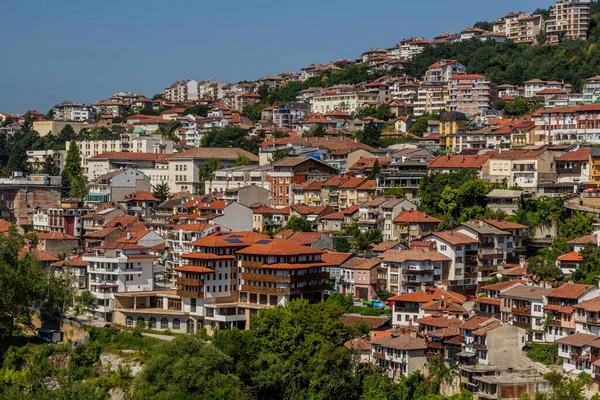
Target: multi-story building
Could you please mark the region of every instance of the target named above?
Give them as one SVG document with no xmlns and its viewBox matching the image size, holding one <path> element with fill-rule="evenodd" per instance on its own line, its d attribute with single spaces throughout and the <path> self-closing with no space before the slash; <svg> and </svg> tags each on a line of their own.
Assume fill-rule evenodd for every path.
<svg viewBox="0 0 600 400">
<path fill-rule="evenodd" d="M 506 244 L 506 259 L 508 263 L 519 263 L 525 256 L 526 248 L 525 243 L 526 233 L 529 228 L 528 226 L 512 222 L 505 221 L 500 219 L 484 219 L 485 224 L 509 233 Z"/>
<path fill-rule="evenodd" d="M 592 104 L 600 101 L 600 75 L 587 79 L 585 84 L 583 86 L 583 104 Z"/>
<path fill-rule="evenodd" d="M 384 371 L 388 377 L 396 381 L 411 374 L 416 371 L 422 371 L 427 366 L 427 359 L 425 353 L 427 345 L 423 338 L 414 338 L 409 334 L 397 335 L 396 333 L 373 340 L 371 344 L 372 351 L 371 356 L 375 363 L 384 369 Z"/>
<path fill-rule="evenodd" d="M 508 40 L 510 40 L 516 43 L 529 44 L 536 44 L 538 41 L 538 35 L 545 29 L 544 18 L 542 15 L 533 15 L 527 12 L 511 12 L 493 23 L 493 32 L 496 33 L 504 34 Z"/>
<path fill-rule="evenodd" d="M 337 109 L 343 110 L 349 112 L 354 112 L 361 109 L 365 103 L 376 102 L 379 98 L 379 92 L 366 92 L 340 93 L 334 92 L 332 93 L 326 93 L 312 97 L 311 101 L 312 107 L 312 111 L 315 113 L 325 113 Z"/>
<path fill-rule="evenodd" d="M 311 110 L 310 106 L 305 103 L 299 102 L 295 102 L 293 103 L 287 103 L 280 107 L 275 107 L 273 110 L 272 120 L 275 125 L 281 128 L 285 128 L 292 129 L 293 125 L 303 119 L 309 114 Z"/>
<path fill-rule="evenodd" d="M 377 187 L 378 191 L 384 191 L 386 188 L 395 187 L 403 188 L 405 197 L 410 200 L 416 198 L 418 187 L 423 176 L 427 175 L 427 163 L 435 158 L 427 149 L 422 149 L 407 148 L 395 153 L 391 155 L 391 160 L 381 171 L 376 177 Z"/>
<path fill-rule="evenodd" d="M 411 241 L 416 240 L 431 233 L 437 229 L 437 227 L 441 221 L 423 212 L 413 209 L 404 211 L 397 216 L 393 221 L 394 238 L 407 241 Z"/>
<path fill-rule="evenodd" d="M 205 182 L 205 193 L 211 193 L 218 192 L 222 193 L 232 189 L 238 189 L 253 185 L 270 191 L 270 183 L 267 178 L 269 172 L 274 169 L 269 166 L 260 166 L 253 165 L 249 166 L 234 166 L 217 170 L 214 172 L 211 180 Z"/>
<path fill-rule="evenodd" d="M 587 38 L 590 15 L 591 0 L 557 0 L 550 12 L 550 16 L 546 22 L 546 30 L 547 38 L 546 43 L 551 44 L 555 44 L 559 42 L 564 38 L 574 39 L 578 38 L 586 40 Z"/>
<path fill-rule="evenodd" d="M 440 115 L 439 136 L 439 144 L 441 152 L 452 153 L 457 153 L 463 150 L 461 145 L 460 147 L 458 136 L 459 132 L 468 122 L 467 116 L 464 113 L 455 111 L 451 111 L 449 112 L 444 112 Z"/>
<path fill-rule="evenodd" d="M 115 306 L 115 293 L 153 290 L 153 263 L 156 255 L 150 253 L 150 249 L 136 244 L 119 243 L 116 244 L 93 249 L 91 254 L 83 255 L 82 260 L 87 263 L 87 271 L 89 278 L 89 289 L 96 299 L 97 303 L 96 314 L 107 322 L 111 322 Z"/>
<path fill-rule="evenodd" d="M 575 307 L 578 303 L 598 297 L 599 293 L 598 287 L 592 285 L 588 285 L 571 283 L 565 283 L 559 287 L 548 292 L 546 296 L 547 303 L 544 307 L 547 317 L 545 318 L 550 318 L 545 334 L 545 340 L 548 342 L 554 342 L 558 339 L 575 333 L 576 329 Z"/>
<path fill-rule="evenodd" d="M 523 83 L 524 91 L 524 97 L 531 98 L 537 96 L 540 91 L 548 89 L 552 89 L 561 90 L 566 89 L 566 85 L 563 83 L 555 81 L 546 81 L 539 79 L 531 79 Z"/>
<path fill-rule="evenodd" d="M 509 186 L 517 185 L 523 188 L 523 192 L 530 193 L 538 191 L 538 186 L 542 180 L 556 181 L 556 174 L 554 154 L 546 146 L 533 146 L 518 150 L 511 150 L 492 155 L 484 167 L 484 179 L 489 182 L 502 182 L 506 181 Z"/>
<path fill-rule="evenodd" d="M 588 333 L 578 332 L 556 340 L 558 347 L 558 357 L 562 359 L 562 367 L 565 372 L 573 374 L 579 374 L 584 372 L 590 375 L 594 375 L 593 366 L 593 360 L 597 359 L 598 353 L 598 349 L 600 346 L 600 336 Z"/>
<path fill-rule="evenodd" d="M 447 107 L 449 105 L 450 99 L 448 91 L 448 85 L 443 83 L 437 83 L 421 82 L 417 91 L 417 99 L 415 103 L 414 115 L 417 116 L 428 113 L 438 113 L 444 111 Z"/>
<path fill-rule="evenodd" d="M 582 147 L 564 154 L 556 159 L 556 170 L 558 182 L 568 182 L 577 185 L 590 181 L 590 161 L 591 147 Z"/>
<path fill-rule="evenodd" d="M 445 231 L 441 232 L 435 232 L 424 237 L 423 240 L 435 242 L 435 250 L 451 259 L 447 277 L 444 281 L 450 290 L 454 289 L 466 292 L 474 292 L 477 284 L 477 272 L 479 249 L 480 246 L 478 240 L 469 235 L 456 231 Z"/>
<path fill-rule="evenodd" d="M 506 321 L 515 326 L 523 328 L 527 330 L 527 341 L 533 341 L 540 342 L 544 341 L 544 334 L 543 329 L 545 318 L 544 308 L 545 296 L 548 294 L 549 290 L 542 287 L 536 287 L 519 284 L 500 292 L 499 297 L 501 300 L 500 307 L 501 317 L 502 321 Z"/>
<path fill-rule="evenodd" d="M 398 251 L 394 250 L 385 251 L 380 257 L 382 266 L 387 272 L 387 290 L 392 293 L 397 294 L 409 293 L 421 290 L 424 288 L 434 288 L 437 282 L 440 282 L 448 272 L 449 269 L 450 259 L 437 251 L 432 251 L 420 249 Z"/>
<path fill-rule="evenodd" d="M 129 107 L 128 105 L 121 101 L 116 99 L 112 100 L 102 100 L 91 104 L 95 112 L 99 117 L 102 116 L 121 117 L 126 115 Z"/>
<path fill-rule="evenodd" d="M 475 171 L 479 177 L 484 177 L 484 167 L 492 155 L 482 154 L 484 155 L 441 155 L 437 157 L 429 163 L 428 168 L 429 173 L 441 172 L 442 173 L 451 173 L 466 169 Z"/>
<path fill-rule="evenodd" d="M 466 299 L 463 295 L 449 291 L 439 289 L 425 288 L 414 292 L 402 294 L 389 298 L 392 306 L 392 324 L 395 326 L 409 326 L 414 324 L 416 320 L 425 316 L 423 308 L 426 305 L 443 298 L 447 301 L 451 301 L 457 304 L 464 304 Z"/>
<path fill-rule="evenodd" d="M 92 108 L 85 105 L 73 103 L 64 103 L 53 106 L 53 119 L 56 121 L 86 121 L 95 119 L 95 112 Z"/>
<path fill-rule="evenodd" d="M 38 231 L 49 231 L 62 233 L 80 238 L 83 236 L 83 216 L 90 212 L 90 208 L 84 207 L 83 202 L 79 199 L 63 199 L 58 206 L 50 207 L 45 209 L 41 208 L 37 209 L 34 216 L 34 229 Z"/>
<path fill-rule="evenodd" d="M 48 160 L 51 160 L 54 166 L 58 167 L 61 174 L 64 169 L 66 158 L 67 150 L 27 150 L 27 162 L 30 167 L 32 171 L 43 171 L 45 165 Z"/>
<path fill-rule="evenodd" d="M 384 290 L 386 286 L 385 272 L 381 267 L 381 261 L 376 259 L 372 260 L 354 257 L 340 265 L 340 279 L 337 283 L 338 285 L 335 289 L 344 294 L 350 294 L 354 297 L 366 300 L 376 299 L 378 290 Z"/>
<path fill-rule="evenodd" d="M 177 103 L 178 102 L 183 102 L 189 100 L 198 100 L 198 82 L 194 80 L 184 80 L 182 81 L 178 81 L 170 85 L 163 90 L 164 96 L 168 101 Z"/>
<path fill-rule="evenodd" d="M 580 302 L 572 307 L 575 309 L 575 328 L 576 332 L 593 333 L 591 334 L 600 335 L 600 297 L 596 297 Z"/>
<path fill-rule="evenodd" d="M 484 76 L 476 74 L 456 74 L 451 79 L 449 83 L 449 106 L 451 110 L 463 113 L 468 116 L 480 114 L 492 108 L 494 102 L 497 98 L 497 86 Z"/>
<path fill-rule="evenodd" d="M 562 142 L 573 142 L 577 141 L 595 144 L 600 143 L 600 113 L 600 104 L 587 104 L 589 105 L 556 108 L 547 110 L 540 110 L 533 114 L 534 121 L 543 141 L 547 144 L 556 144 Z"/>
<path fill-rule="evenodd" d="M 84 199 L 85 205 L 97 205 L 113 201 L 116 202 L 124 200 L 134 193 L 142 191 L 147 192 L 151 190 L 150 178 L 141 172 L 131 168 L 127 168 L 122 170 L 116 170 L 100 176 L 94 181 L 89 183 L 89 190 Z"/>
<path fill-rule="evenodd" d="M 443 59 L 431 65 L 430 65 L 425 75 L 425 81 L 432 83 L 447 83 L 451 80 L 454 75 L 459 74 L 466 74 L 466 67 L 462 64 L 455 60 Z"/>
<path fill-rule="evenodd" d="M 168 232 L 166 234 L 166 246 L 168 247 L 170 256 L 167 265 L 170 267 L 183 264 L 180 258 L 183 254 L 191 253 L 193 249 L 192 243 L 219 230 L 215 225 L 204 223 L 189 223 L 176 226 Z"/>
</svg>

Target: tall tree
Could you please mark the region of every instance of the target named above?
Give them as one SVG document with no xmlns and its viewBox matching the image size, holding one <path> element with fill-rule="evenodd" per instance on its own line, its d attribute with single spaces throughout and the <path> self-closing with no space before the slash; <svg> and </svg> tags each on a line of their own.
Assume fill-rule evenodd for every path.
<svg viewBox="0 0 600 400">
<path fill-rule="evenodd" d="M 66 157 L 65 163 L 65 167 L 62 174 L 62 187 L 61 194 L 63 198 L 68 197 L 76 197 L 81 198 L 85 196 L 86 188 L 86 180 L 81 165 L 81 159 L 78 147 L 76 141 L 72 140 L 70 144 Z"/>
<path fill-rule="evenodd" d="M 162 203 L 168 199 L 169 199 L 171 194 L 169 184 L 166 182 L 161 182 L 153 186 L 153 194 L 155 198 L 160 202 L 158 203 Z"/>
<path fill-rule="evenodd" d="M 306 220 L 301 217 L 294 215 L 292 215 L 289 219 L 286 228 L 295 231 L 301 231 L 308 232 L 312 231 L 312 226 L 310 222 Z"/>
<path fill-rule="evenodd" d="M 250 160 L 246 155 L 239 153 L 235 163 L 234 166 L 241 166 L 250 165 Z"/>
</svg>

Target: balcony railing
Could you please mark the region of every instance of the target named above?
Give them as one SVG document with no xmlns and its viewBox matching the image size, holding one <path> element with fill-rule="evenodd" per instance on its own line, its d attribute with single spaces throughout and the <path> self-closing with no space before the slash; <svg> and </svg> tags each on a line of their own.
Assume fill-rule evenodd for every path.
<svg viewBox="0 0 600 400">
<path fill-rule="evenodd" d="M 502 253 L 489 253 L 487 254 L 481 254 L 479 259 L 484 260 L 499 259 L 504 257 L 504 254 Z"/>
<path fill-rule="evenodd" d="M 291 280 L 289 275 L 285 276 L 269 275 L 265 274 L 243 273 L 242 272 L 241 276 L 243 280 L 248 281 L 254 281 L 273 282 L 286 283 L 290 283 Z"/>
<path fill-rule="evenodd" d="M 588 324 L 595 325 L 600 325 L 600 319 L 596 318 L 594 318 L 588 317 L 586 321 L 587 321 Z"/>
<path fill-rule="evenodd" d="M 475 350 L 482 351 L 487 351 L 487 346 L 483 344 L 475 343 L 473 343 L 473 347 Z"/>
<path fill-rule="evenodd" d="M 528 309 L 524 307 L 514 307 L 510 310 L 513 314 L 526 315 L 531 315 L 531 309 Z"/>
<path fill-rule="evenodd" d="M 402 269 L 402 274 L 405 275 L 433 275 L 435 271 L 431 270 L 420 270 L 406 269 Z"/>
<path fill-rule="evenodd" d="M 242 260 L 242 267 L 245 268 L 261 268 L 264 264 L 263 262 L 257 261 L 250 261 Z"/>
<path fill-rule="evenodd" d="M 497 265 L 487 265 L 485 266 L 479 266 L 477 267 L 478 271 L 483 272 L 493 272 L 497 271 L 498 267 Z"/>
<path fill-rule="evenodd" d="M 204 292 L 199 292 L 186 290 L 178 289 L 176 292 L 178 296 L 182 297 L 195 298 L 203 298 L 204 296 Z"/>
<path fill-rule="evenodd" d="M 197 287 L 204 286 L 204 282 L 202 279 L 198 279 L 184 278 L 178 277 L 176 280 L 176 284 L 181 285 L 189 286 L 193 286 Z"/>
<path fill-rule="evenodd" d="M 525 329 L 529 329 L 531 328 L 531 324 L 526 322 L 520 321 L 514 321 L 511 323 L 515 326 L 520 327 Z"/>
</svg>

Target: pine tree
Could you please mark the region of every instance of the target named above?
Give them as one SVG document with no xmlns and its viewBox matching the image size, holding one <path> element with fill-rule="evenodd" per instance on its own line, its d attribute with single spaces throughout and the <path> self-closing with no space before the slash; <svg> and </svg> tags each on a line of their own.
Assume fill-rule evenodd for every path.
<svg viewBox="0 0 600 400">
<path fill-rule="evenodd" d="M 70 197 L 84 197 L 86 190 L 86 180 L 83 174 L 81 163 L 81 159 L 78 147 L 76 141 L 71 141 L 66 157 L 65 166 L 62 175 L 62 184 L 61 195 L 63 198 Z"/>
<path fill-rule="evenodd" d="M 170 188 L 167 182 L 161 182 L 154 186 L 153 187 L 153 194 L 155 198 L 160 202 L 158 203 L 162 203 L 165 201 L 169 198 L 171 194 L 170 192 Z"/>
</svg>

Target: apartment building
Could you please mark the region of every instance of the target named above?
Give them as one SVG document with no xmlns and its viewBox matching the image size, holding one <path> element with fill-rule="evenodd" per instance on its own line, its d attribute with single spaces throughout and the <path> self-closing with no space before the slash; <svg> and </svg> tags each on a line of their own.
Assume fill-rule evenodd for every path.
<svg viewBox="0 0 600 400">
<path fill-rule="evenodd" d="M 94 120 L 96 115 L 94 110 L 84 104 L 70 103 L 64 103 L 53 106 L 53 121 L 75 121 L 80 122 L 85 121 Z M 56 134 L 59 132 L 55 132 Z"/>
<path fill-rule="evenodd" d="M 528 98 L 537 97 L 538 93 L 544 90 L 550 89 L 555 90 L 562 90 L 567 89 L 567 86 L 563 83 L 555 81 L 546 81 L 539 79 L 531 79 L 523 83 L 524 91 L 524 97 Z"/>
<path fill-rule="evenodd" d="M 180 103 L 189 100 L 198 100 L 198 82 L 194 80 L 184 80 L 175 82 L 164 89 L 163 92 L 165 99 L 171 102 Z"/>
<path fill-rule="evenodd" d="M 393 221 L 393 238 L 410 242 L 410 241 L 417 240 L 435 231 L 441 221 L 423 212 L 414 209 L 402 211 Z"/>
<path fill-rule="evenodd" d="M 591 375 L 594 374 L 592 363 L 598 359 L 598 351 L 600 347 L 600 336 L 588 333 L 578 332 L 557 340 L 558 346 L 558 355 L 562 360 L 562 366 L 564 371 L 568 373 L 577 374 L 584 372 Z"/>
<path fill-rule="evenodd" d="M 423 338 L 414 338 L 409 334 L 404 334 L 400 335 L 393 333 L 388 336 L 384 336 L 371 341 L 371 357 L 376 365 L 382 367 L 385 374 L 391 379 L 397 381 L 407 376 L 416 371 L 423 371 L 428 363 L 425 353 L 427 345 Z"/>
<path fill-rule="evenodd" d="M 461 291 L 469 291 L 474 292 L 477 282 L 477 272 L 479 249 L 480 248 L 479 241 L 470 235 L 457 231 L 444 231 L 442 232 L 434 232 L 424 237 L 423 241 L 430 241 L 434 242 L 436 251 L 446 256 L 451 260 L 447 278 L 445 282 L 448 288 L 460 288 Z"/>
<path fill-rule="evenodd" d="M 292 129 L 294 125 L 310 114 L 311 108 L 308 104 L 300 102 L 289 102 L 280 107 L 274 107 L 273 109 L 272 122 L 278 127 Z"/>
<path fill-rule="evenodd" d="M 417 99 L 415 103 L 414 114 L 416 116 L 428 113 L 439 113 L 445 110 L 450 103 L 450 98 L 448 90 L 448 84 L 442 83 L 437 83 L 421 82 L 417 91 Z"/>
<path fill-rule="evenodd" d="M 80 238 L 83 236 L 83 221 L 82 217 L 92 210 L 88 207 L 84 207 L 83 202 L 79 199 L 63 199 L 58 206 L 36 209 L 33 221 L 34 229 L 38 231 L 49 231 L 62 233 Z"/>
<path fill-rule="evenodd" d="M 540 287 L 536 287 L 519 284 L 505 290 L 498 295 L 501 300 L 500 307 L 502 321 L 506 321 L 515 326 L 528 330 L 527 335 L 527 341 L 531 341 L 540 342 L 544 341 L 543 327 L 545 319 L 544 307 L 545 297 L 550 290 Z"/>
<path fill-rule="evenodd" d="M 571 39 L 579 38 L 583 40 L 587 40 L 587 37 L 590 15 L 591 0 L 557 0 L 550 12 L 550 16 L 546 23 L 547 44 L 555 44 L 566 38 Z"/>
<path fill-rule="evenodd" d="M 379 100 L 379 92 L 362 92 L 346 93 L 326 92 L 323 94 L 312 97 L 311 102 L 312 113 L 326 113 L 335 109 L 339 109 L 349 112 L 355 112 L 363 108 L 366 103 L 375 102 Z"/>
<path fill-rule="evenodd" d="M 449 83 L 449 106 L 451 110 L 463 113 L 468 116 L 472 116 L 477 114 L 481 114 L 492 108 L 493 104 L 497 98 L 497 86 L 484 76 L 476 74 L 454 74 Z"/>
<path fill-rule="evenodd" d="M 600 335 L 600 296 L 580 302 L 572 307 L 575 309 L 575 320 L 576 326 L 575 328 L 576 332 L 580 332 L 591 333 L 596 335 Z"/>
<path fill-rule="evenodd" d="M 571 183 L 576 185 L 590 181 L 590 156 L 592 148 L 590 147 L 582 147 L 564 154 L 556 159 L 556 170 L 558 182 Z"/>
<path fill-rule="evenodd" d="M 425 81 L 432 83 L 447 83 L 451 80 L 454 75 L 466 73 L 466 67 L 458 61 L 454 60 L 447 59 L 443 59 L 431 65 L 430 65 L 425 75 Z"/>
<path fill-rule="evenodd" d="M 595 103 L 600 101 L 600 75 L 598 75 L 587 79 L 585 84 L 584 84 L 582 89 L 583 95 L 583 104 L 590 104 Z"/>
<path fill-rule="evenodd" d="M 108 322 L 112 322 L 115 305 L 114 293 L 153 290 L 153 263 L 156 255 L 150 254 L 150 249 L 136 244 L 119 243 L 116 244 L 93 249 L 91 253 L 83 256 L 82 260 L 87 263 L 87 273 L 89 277 L 89 290 L 96 298 L 97 304 L 96 315 Z"/>
<path fill-rule="evenodd" d="M 121 117 L 126 115 L 129 108 L 128 104 L 116 99 L 114 100 L 108 99 L 110 100 L 101 100 L 92 104 L 92 106 L 97 116 Z"/>
<path fill-rule="evenodd" d="M 504 291 L 517 285 L 527 283 L 523 280 L 510 280 L 508 281 L 500 282 L 483 286 L 480 287 L 480 296 L 475 299 L 476 306 L 474 311 L 477 316 L 484 318 L 494 318 L 500 321 L 501 317 L 500 306 L 501 300 L 498 295 Z"/>
<path fill-rule="evenodd" d="M 506 244 L 506 259 L 507 263 L 519 263 L 525 256 L 526 250 L 525 241 L 527 232 L 529 228 L 528 226 L 499 219 L 485 219 L 484 223 L 495 228 L 509 233 Z"/>
<path fill-rule="evenodd" d="M 304 246 L 296 242 L 283 239 L 263 239 L 237 252 L 238 259 L 241 272 L 240 301 L 252 304 L 286 305 L 290 300 L 300 298 L 315 302 L 322 301 L 323 292 L 327 287 L 324 281 L 330 277 L 324 268 L 330 265 L 320 259 L 324 251 Z"/>
<path fill-rule="evenodd" d="M 273 171 L 269 171 L 267 177 L 271 189 L 272 207 L 286 207 L 293 203 L 294 191 L 295 185 L 312 180 L 321 180 L 333 174 L 339 174 L 339 170 L 321 161 L 311 157 L 287 157 L 273 164 Z"/>
<path fill-rule="evenodd" d="M 86 205 L 96 206 L 105 203 L 113 201 L 118 202 L 127 198 L 134 193 L 144 191 L 149 192 L 152 188 L 150 182 L 150 178 L 141 172 L 131 168 L 126 168 L 122 170 L 116 170 L 100 176 L 90 183 L 88 194 L 83 198 Z"/>
<path fill-rule="evenodd" d="M 538 187 L 542 180 L 556 181 L 556 174 L 554 153 L 544 146 L 529 146 L 519 150 L 513 150 L 503 151 L 497 154 L 493 154 L 485 166 L 484 178 L 490 182 L 500 182 L 507 181 L 508 186 L 518 185 L 523 188 L 524 193 L 530 193 L 538 191 Z"/>
<path fill-rule="evenodd" d="M 416 320 L 425 316 L 423 308 L 426 305 L 439 300 L 443 297 L 446 301 L 450 301 L 461 305 L 465 303 L 466 299 L 463 295 L 453 292 L 435 288 L 425 288 L 420 290 L 395 296 L 388 299 L 392 306 L 392 322 L 393 326 L 410 326 L 414 324 Z"/>
<path fill-rule="evenodd" d="M 565 337 L 576 332 L 575 306 L 579 303 L 598 297 L 599 291 L 597 286 L 571 283 L 565 283 L 559 287 L 548 292 L 546 296 L 547 303 L 544 307 L 547 317 L 551 319 L 545 333 L 545 341 L 554 343 L 557 339 Z"/>
<path fill-rule="evenodd" d="M 533 15 L 527 12 L 510 12 L 510 13 L 494 22 L 493 25 L 493 32 L 505 35 L 507 39 L 516 43 L 529 44 L 537 44 L 537 38 L 540 33 L 544 31 L 545 25 L 544 17 L 541 15 Z"/>
<path fill-rule="evenodd" d="M 354 297 L 365 300 L 371 300 L 376 299 L 378 290 L 384 290 L 386 286 L 386 272 L 381 266 L 381 261 L 376 259 L 367 259 L 354 257 L 340 265 L 340 279 L 336 282 L 338 286 L 334 289 L 344 294 L 350 294 Z"/>
<path fill-rule="evenodd" d="M 386 279 L 387 285 L 386 290 L 392 293 L 399 294 L 409 293 L 419 291 L 425 288 L 433 288 L 447 276 L 450 264 L 450 259 L 446 256 L 436 251 L 425 249 L 413 249 L 411 250 L 391 250 L 385 251 L 380 257 L 382 266 L 387 273 Z"/>
<path fill-rule="evenodd" d="M 235 166 L 220 169 L 214 172 L 211 180 L 205 182 L 205 193 L 223 193 L 233 189 L 238 189 L 254 185 L 258 187 L 266 189 L 270 191 L 270 183 L 267 178 L 268 173 L 274 169 L 269 166 L 260 166 L 253 165 L 249 166 Z"/>
<path fill-rule="evenodd" d="M 600 115 L 600 104 L 590 104 L 581 106 L 563 107 L 545 110 L 540 110 L 533 114 L 534 121 L 544 143 L 549 144 L 555 144 L 563 142 L 569 142 L 582 141 L 594 144 L 600 143 Z"/>
</svg>

